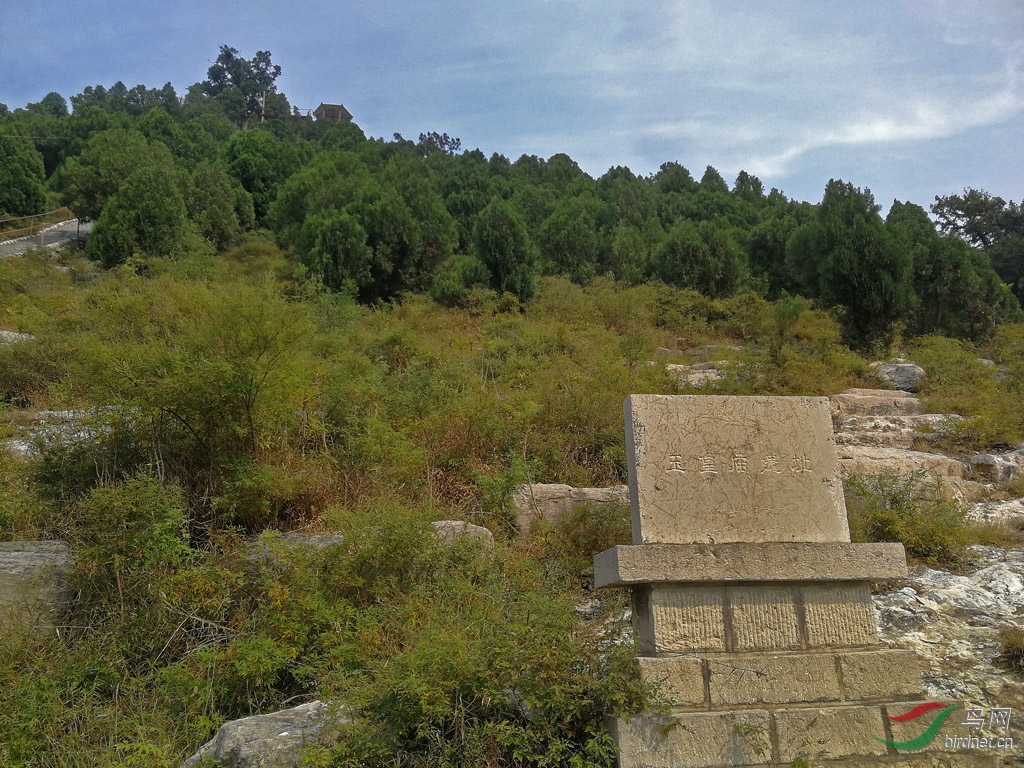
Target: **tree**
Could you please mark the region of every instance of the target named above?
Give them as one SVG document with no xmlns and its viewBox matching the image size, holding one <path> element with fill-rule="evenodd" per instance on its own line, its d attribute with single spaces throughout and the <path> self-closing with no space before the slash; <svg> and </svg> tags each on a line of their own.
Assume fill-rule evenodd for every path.
<svg viewBox="0 0 1024 768">
<path fill-rule="evenodd" d="M 981 338 L 998 323 L 1016 320 L 1021 316 L 1016 300 L 994 271 L 984 253 L 972 248 L 963 240 L 952 235 L 940 236 L 922 207 L 896 201 L 886 217 L 886 227 L 896 247 L 911 255 L 913 263 L 913 285 L 921 304 L 914 315 L 911 327 L 918 334 L 940 334 L 964 338 Z"/>
<path fill-rule="evenodd" d="M 162 143 L 149 141 L 137 132 L 121 129 L 112 129 L 93 135 L 81 156 L 67 160 L 62 174 L 63 200 L 80 217 L 98 220 L 109 198 L 116 193 L 131 174 L 144 167 L 173 167 L 173 160 L 169 151 Z"/>
<path fill-rule="evenodd" d="M 0 215 L 4 214 L 18 216 L 38 213 L 43 210 L 46 198 L 44 165 L 42 157 L 29 140 L 18 137 L 10 129 L 0 126 Z"/>
<path fill-rule="evenodd" d="M 145 165 L 129 175 L 103 208 L 89 240 L 87 255 L 100 261 L 106 267 L 116 266 L 135 256 L 170 256 L 179 250 L 188 227 L 186 204 L 172 163 Z"/>
<path fill-rule="evenodd" d="M 848 342 L 864 349 L 890 342 L 900 323 L 908 319 L 917 303 L 911 282 L 912 262 L 910 254 L 895 247 L 879 214 L 879 208 L 869 190 L 862 190 L 840 180 L 833 179 L 828 182 L 815 222 L 796 229 L 787 246 L 787 260 L 804 288 L 814 286 L 809 295 L 816 295 L 828 306 L 845 307 L 844 330 Z"/>
<path fill-rule="evenodd" d="M 655 253 L 655 273 L 665 283 L 681 288 L 694 290 L 713 298 L 728 296 L 736 292 L 747 275 L 743 252 L 728 232 L 712 222 L 695 223 L 681 218 L 670 229 Z"/>
<path fill-rule="evenodd" d="M 1024 300 L 1024 204 L 1005 201 L 982 190 L 965 189 L 963 195 L 950 195 L 937 198 L 931 208 L 943 233 L 954 234 L 969 244 L 986 252 L 994 269 L 1003 281 L 1013 286 L 1018 299 Z"/>
<path fill-rule="evenodd" d="M 579 284 L 586 283 L 595 273 L 602 241 L 596 222 L 590 208 L 582 198 L 566 198 L 541 225 L 539 239 L 544 262 L 543 271 L 550 274 L 565 274 Z"/>
<path fill-rule="evenodd" d="M 530 298 L 535 290 L 534 264 L 536 260 L 535 251 L 520 213 L 506 201 L 495 196 L 480 213 L 473 231 L 474 248 L 477 258 L 489 269 L 491 276 L 491 287 L 500 292 L 509 292 L 524 300 Z"/>
<path fill-rule="evenodd" d="M 214 64 L 209 68 L 206 79 L 202 84 L 203 92 L 223 105 L 229 117 L 244 129 L 248 127 L 250 117 L 256 116 L 261 123 L 264 119 L 268 97 L 277 93 L 276 82 L 281 73 L 281 66 L 272 64 L 270 51 L 258 51 L 252 60 L 242 58 L 238 49 L 221 44 L 219 54 Z"/>
</svg>

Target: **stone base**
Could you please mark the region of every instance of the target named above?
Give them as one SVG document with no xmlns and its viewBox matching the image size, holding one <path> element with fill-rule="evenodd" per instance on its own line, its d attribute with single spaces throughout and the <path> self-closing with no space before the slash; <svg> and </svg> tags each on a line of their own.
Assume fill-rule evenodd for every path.
<svg viewBox="0 0 1024 768">
<path fill-rule="evenodd" d="M 656 657 L 637 657 L 643 678 L 659 686 L 662 695 L 678 709 L 703 710 L 724 710 L 740 707 L 791 705 L 810 703 L 867 703 L 905 701 L 919 697 L 923 691 L 915 653 L 891 648 L 865 651 L 747 655 L 713 654 L 698 656 Z"/>
<path fill-rule="evenodd" d="M 944 727 L 924 751 L 911 754 L 902 753 L 875 738 L 892 740 L 893 736 L 884 706 L 876 705 L 742 710 L 717 713 L 685 713 L 668 716 L 648 713 L 610 720 L 609 727 L 620 749 L 618 768 L 737 768 L 746 766 L 789 765 L 801 757 L 814 767 L 873 768 L 880 765 L 897 768 L 966 768 L 970 766 L 999 766 L 1003 759 L 1011 756 L 1011 750 L 953 750 L 944 748 Z"/>
</svg>

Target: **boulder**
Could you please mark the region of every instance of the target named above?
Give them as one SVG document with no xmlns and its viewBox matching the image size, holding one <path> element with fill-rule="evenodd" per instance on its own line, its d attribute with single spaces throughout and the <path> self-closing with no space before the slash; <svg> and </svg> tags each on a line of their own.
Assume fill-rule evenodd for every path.
<svg viewBox="0 0 1024 768">
<path fill-rule="evenodd" d="M 485 550 L 492 550 L 494 545 L 493 535 L 488 528 L 453 519 L 431 522 L 435 539 L 439 544 L 450 545 L 463 538 L 479 543 Z"/>
<path fill-rule="evenodd" d="M 74 561 L 67 543 L 60 541 L 16 541 L 12 542 L 0 542 L 0 628 L 26 628 L 42 631 L 58 623 L 66 609 L 68 597 L 68 583 L 74 567 Z"/>
<path fill-rule="evenodd" d="M 976 474 L 989 481 L 1001 484 L 1007 484 L 1024 476 L 1024 444 L 1009 452 L 998 454 L 976 454 L 969 459 L 969 464 Z"/>
<path fill-rule="evenodd" d="M 892 363 L 887 363 L 879 361 L 873 362 L 871 366 L 876 376 L 894 389 L 909 392 L 918 392 L 921 380 L 926 376 L 923 368 L 911 362 L 902 360 Z"/>
<path fill-rule="evenodd" d="M 520 486 L 513 495 L 513 502 L 517 509 L 517 527 L 520 533 L 527 534 L 534 520 L 543 520 L 551 524 L 556 524 L 564 513 L 586 504 L 612 504 L 628 506 L 628 486 L 622 485 L 605 488 L 576 488 L 563 484 L 530 484 Z"/>
<path fill-rule="evenodd" d="M 328 746 L 337 739 L 337 726 L 352 719 L 343 707 L 339 708 L 320 701 L 313 701 L 296 707 L 272 713 L 249 717 L 225 723 L 214 737 L 183 763 L 181 768 L 199 768 L 204 765 L 219 768 L 293 768 L 300 765 L 304 751 L 314 745 Z"/>
</svg>

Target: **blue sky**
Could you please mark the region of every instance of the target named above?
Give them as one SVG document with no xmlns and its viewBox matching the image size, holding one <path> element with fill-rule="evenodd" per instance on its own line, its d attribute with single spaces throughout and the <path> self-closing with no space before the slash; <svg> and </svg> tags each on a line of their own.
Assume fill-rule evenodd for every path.
<svg viewBox="0 0 1024 768">
<path fill-rule="evenodd" d="M 894 198 L 928 206 L 935 196 L 977 187 L 1011 200 L 1024 200 L 1024 4 L 1014 0 L 971 3 L 936 0 L 839 2 L 671 0 L 623 3 L 610 0 L 468 0 L 341 2 L 298 0 L 92 0 L 3 0 L 0 4 L 0 101 L 14 109 L 56 90 L 67 98 L 89 85 L 173 83 L 180 93 L 203 77 L 223 42 L 249 56 L 268 49 L 284 71 L 277 85 L 296 107 L 313 108 L 321 101 L 345 103 L 367 135 L 389 137 L 397 131 L 410 138 L 431 129 L 461 137 L 464 147 L 507 155 L 567 153 L 594 177 L 619 164 L 646 175 L 668 160 L 680 162 L 699 178 L 710 163 L 730 182 L 744 169 L 794 198 L 817 202 L 831 176 L 871 189 L 885 212 Z"/>
</svg>

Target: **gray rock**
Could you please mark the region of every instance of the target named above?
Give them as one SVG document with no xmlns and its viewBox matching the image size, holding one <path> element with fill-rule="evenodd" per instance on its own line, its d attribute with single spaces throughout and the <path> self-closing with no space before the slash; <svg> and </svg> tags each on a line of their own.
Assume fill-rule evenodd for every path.
<svg viewBox="0 0 1024 768">
<path fill-rule="evenodd" d="M 1006 484 L 1024 476 L 1024 444 L 1009 452 L 998 454 L 976 454 L 969 459 L 969 463 L 972 469 L 983 478 L 995 483 Z"/>
<path fill-rule="evenodd" d="M 871 364 L 876 375 L 883 381 L 895 389 L 910 392 L 917 392 L 921 381 L 925 376 L 925 371 L 919 366 L 911 362 L 901 360 L 894 363 L 886 363 L 878 361 Z"/>
<path fill-rule="evenodd" d="M 0 330 L 0 344 L 8 344 L 26 341 L 34 340 L 36 337 L 30 334 Z"/>
<path fill-rule="evenodd" d="M 513 502 L 518 511 L 517 526 L 519 532 L 524 534 L 528 532 L 534 520 L 542 520 L 555 525 L 566 512 L 586 504 L 612 504 L 628 506 L 628 486 L 622 485 L 605 488 L 576 488 L 563 484 L 531 484 L 519 487 L 513 495 Z"/>
<path fill-rule="evenodd" d="M 693 365 L 671 364 L 665 364 L 666 373 L 681 387 L 689 386 L 696 387 L 711 385 L 724 380 L 728 377 L 728 371 L 724 368 L 729 364 L 724 361 L 712 361 Z"/>
<path fill-rule="evenodd" d="M 881 641 L 886 645 L 914 650 L 922 663 L 926 697 L 954 700 L 984 707 L 1005 706 L 1017 707 L 1024 703 L 1024 684 L 994 663 L 1001 651 L 1000 632 L 1002 628 L 1017 626 L 1020 614 L 1024 613 L 1024 552 L 986 547 L 971 547 L 971 553 L 976 561 L 974 569 L 963 576 L 926 568 L 915 568 L 908 582 L 889 592 L 874 596 Z"/>
<path fill-rule="evenodd" d="M 344 707 L 334 707 L 321 701 L 314 701 L 296 707 L 268 714 L 258 715 L 225 723 L 214 737 L 183 763 L 181 768 L 196 768 L 209 765 L 218 768 L 294 768 L 299 765 L 305 750 L 312 745 L 329 745 L 337 739 L 337 725 L 353 720 Z"/>
<path fill-rule="evenodd" d="M 66 610 L 68 597 L 68 582 L 74 567 L 74 562 L 68 545 L 62 541 L 16 541 L 12 542 L 0 542 L 0 627 L 22 627 L 42 631 L 57 624 Z"/>
<path fill-rule="evenodd" d="M 462 521 L 449 520 L 431 522 L 435 539 L 440 544 L 449 545 L 462 538 L 468 539 L 477 542 L 486 550 L 492 550 L 494 545 L 493 535 L 489 529 Z"/>
</svg>

